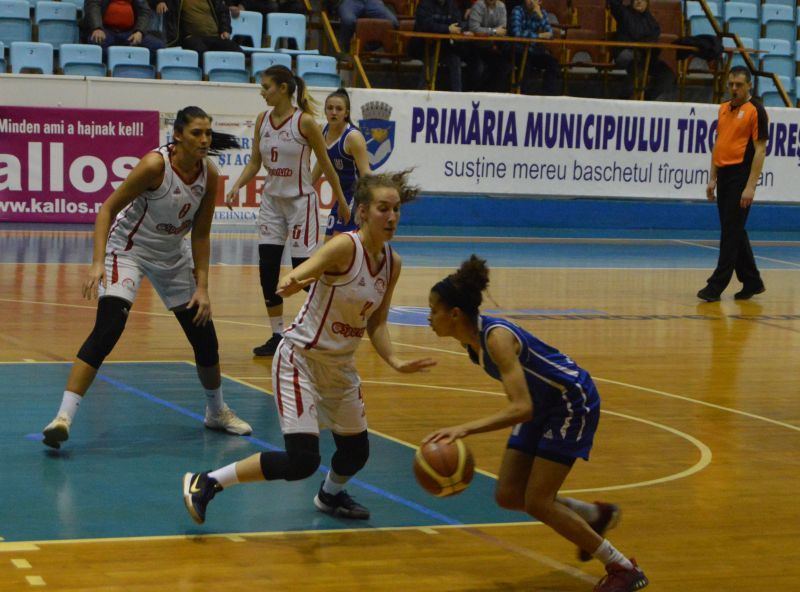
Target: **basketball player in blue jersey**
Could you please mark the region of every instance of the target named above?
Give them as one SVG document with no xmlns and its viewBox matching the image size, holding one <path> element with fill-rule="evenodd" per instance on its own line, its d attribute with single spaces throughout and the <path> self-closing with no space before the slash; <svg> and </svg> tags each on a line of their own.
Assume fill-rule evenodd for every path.
<svg viewBox="0 0 800 592">
<path fill-rule="evenodd" d="M 501 381 L 509 402 L 505 408 L 491 415 L 456 426 L 440 429 L 428 435 L 423 442 L 450 442 L 473 434 L 513 427 L 502 462 L 496 490 L 496 500 L 501 507 L 528 513 L 578 546 L 583 561 L 594 557 L 605 563 L 607 574 L 596 586 L 595 592 L 625 592 L 644 589 L 648 584 L 648 579 L 633 559 L 628 559 L 603 538 L 604 532 L 614 526 L 619 516 L 619 508 L 611 504 L 600 503 L 590 504 L 575 499 L 558 496 L 558 492 L 577 458 L 588 459 L 599 418 L 600 398 L 590 375 L 567 356 L 511 322 L 479 313 L 483 291 L 489 284 L 489 271 L 485 261 L 473 255 L 457 271 L 434 285 L 429 296 L 431 327 L 438 336 L 454 338 L 465 346 L 472 362 L 479 365 L 493 378 Z"/>
<path fill-rule="evenodd" d="M 327 124 L 323 130 L 328 155 L 337 175 L 349 208 L 352 208 L 353 196 L 356 181 L 359 177 L 371 174 L 366 143 L 363 135 L 350 119 L 350 99 L 345 89 L 339 88 L 326 98 L 324 108 Z M 331 209 L 325 233 L 325 241 L 342 232 L 357 230 L 358 226 L 353 215 L 347 223 L 339 213 L 340 204 L 337 200 Z M 322 173 L 320 165 L 316 162 L 312 174 L 312 182 L 315 186 Z"/>
<path fill-rule="evenodd" d="M 72 366 L 57 416 L 43 430 L 43 444 L 58 449 L 69 437 L 70 427 L 80 404 L 103 362 L 121 337 L 132 306 L 143 279 L 147 277 L 167 308 L 173 312 L 193 348 L 198 376 L 206 394 L 205 427 L 239 435 L 251 434 L 251 427 L 235 415 L 223 400 L 217 341 L 208 293 L 208 274 L 210 250 L 210 231 L 217 193 L 218 171 L 208 156 L 233 145 L 226 135 L 212 132 L 210 117 L 199 107 L 186 107 L 178 112 L 174 124 L 172 143 L 146 154 L 120 185 L 103 203 L 95 221 L 93 262 L 83 288 L 83 296 L 89 300 L 99 296 L 95 326 L 78 353 Z M 184 239 L 191 232 L 191 244 Z"/>
</svg>

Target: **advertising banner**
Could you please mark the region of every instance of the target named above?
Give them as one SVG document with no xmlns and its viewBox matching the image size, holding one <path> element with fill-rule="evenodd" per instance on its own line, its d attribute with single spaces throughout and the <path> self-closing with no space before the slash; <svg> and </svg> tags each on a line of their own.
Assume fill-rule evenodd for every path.
<svg viewBox="0 0 800 592">
<path fill-rule="evenodd" d="M 83 223 L 94 222 L 96 212 L 102 203 L 128 174 L 144 154 L 159 144 L 159 114 L 155 111 L 127 111 L 84 109 L 10 107 L 0 105 L 0 221 L 28 222 Z"/>
</svg>

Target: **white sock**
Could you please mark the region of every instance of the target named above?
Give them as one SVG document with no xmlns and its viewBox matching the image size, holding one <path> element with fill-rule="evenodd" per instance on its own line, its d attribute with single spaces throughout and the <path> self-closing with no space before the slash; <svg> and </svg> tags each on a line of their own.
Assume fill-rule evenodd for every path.
<svg viewBox="0 0 800 592">
<path fill-rule="evenodd" d="M 336 475 L 336 478 L 345 480 L 341 482 L 337 481 L 332 477 L 333 473 L 332 471 L 329 471 L 326 476 L 325 480 L 322 487 L 323 491 L 331 495 L 335 495 L 343 490 L 346 483 L 349 478 L 347 478 Z"/>
<path fill-rule="evenodd" d="M 208 476 L 214 479 L 224 488 L 239 483 L 239 479 L 235 468 L 237 463 L 232 463 L 209 473 Z"/>
<path fill-rule="evenodd" d="M 282 316 L 277 316 L 275 317 L 269 317 L 273 333 L 282 335 L 284 328 L 284 322 Z"/>
<path fill-rule="evenodd" d="M 75 415 L 82 400 L 81 396 L 71 391 L 65 390 L 63 394 L 61 405 L 57 415 L 67 417 L 71 423 Z"/>
<path fill-rule="evenodd" d="M 600 560 L 604 565 L 608 565 L 614 563 L 621 565 L 624 569 L 633 569 L 633 564 L 605 538 L 596 551 L 592 554 L 594 558 Z"/>
<path fill-rule="evenodd" d="M 598 507 L 596 504 L 584 502 L 573 498 L 565 498 L 559 497 L 558 500 L 572 510 L 587 522 L 592 523 L 600 518 L 600 512 Z"/>
<path fill-rule="evenodd" d="M 222 393 L 222 389 L 221 386 L 215 389 L 205 389 L 207 406 L 212 414 L 218 414 L 225 406 Z"/>
</svg>

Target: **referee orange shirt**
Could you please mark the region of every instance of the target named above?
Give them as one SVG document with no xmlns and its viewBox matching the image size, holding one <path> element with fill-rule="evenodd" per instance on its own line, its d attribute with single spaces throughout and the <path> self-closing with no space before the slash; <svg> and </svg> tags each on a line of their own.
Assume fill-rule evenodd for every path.
<svg viewBox="0 0 800 592">
<path fill-rule="evenodd" d="M 750 100 L 737 107 L 733 107 L 730 100 L 720 105 L 718 116 L 717 139 L 713 152 L 713 163 L 717 168 L 743 164 L 751 165 L 754 154 L 754 141 L 760 139 L 764 140 L 768 138 L 768 119 L 765 109 L 760 103 Z"/>
</svg>

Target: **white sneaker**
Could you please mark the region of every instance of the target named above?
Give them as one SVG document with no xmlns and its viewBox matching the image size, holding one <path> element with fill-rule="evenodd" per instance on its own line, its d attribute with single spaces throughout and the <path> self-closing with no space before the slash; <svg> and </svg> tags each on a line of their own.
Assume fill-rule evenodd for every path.
<svg viewBox="0 0 800 592">
<path fill-rule="evenodd" d="M 59 415 L 46 426 L 42 431 L 43 437 L 43 443 L 47 446 L 57 449 L 61 448 L 61 443 L 69 439 L 69 429 L 71 424 L 71 420 L 65 416 Z"/>
<path fill-rule="evenodd" d="M 249 435 L 253 432 L 251 426 L 246 422 L 240 419 L 226 404 L 218 414 L 212 414 L 208 407 L 206 407 L 205 419 L 204 423 L 207 428 L 211 429 L 224 431 L 231 434 L 238 435 Z"/>
</svg>

